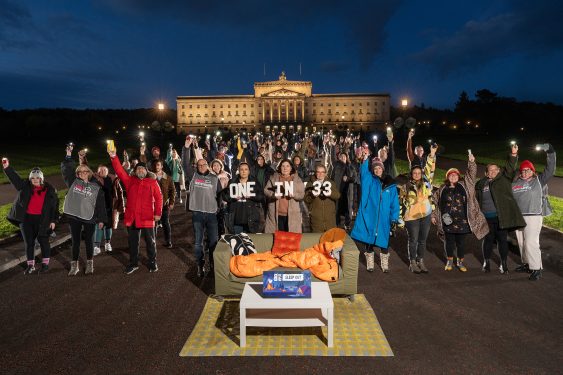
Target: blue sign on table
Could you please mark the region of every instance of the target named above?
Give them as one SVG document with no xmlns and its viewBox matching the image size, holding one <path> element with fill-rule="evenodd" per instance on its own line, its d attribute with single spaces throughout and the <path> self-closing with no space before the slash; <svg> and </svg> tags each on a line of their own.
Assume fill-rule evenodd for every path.
<svg viewBox="0 0 563 375">
<path fill-rule="evenodd" d="M 307 270 L 303 271 L 264 271 L 263 276 L 263 297 L 274 298 L 311 298 L 311 275 L 310 271 Z"/>
</svg>

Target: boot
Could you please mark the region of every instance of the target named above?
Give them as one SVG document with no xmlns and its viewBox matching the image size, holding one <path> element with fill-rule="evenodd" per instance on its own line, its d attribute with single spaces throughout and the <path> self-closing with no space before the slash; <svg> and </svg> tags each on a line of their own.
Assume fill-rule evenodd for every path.
<svg viewBox="0 0 563 375">
<path fill-rule="evenodd" d="M 501 264 L 499 268 L 501 274 L 507 275 L 509 272 L 506 259 L 501 259 Z"/>
<path fill-rule="evenodd" d="M 418 265 L 416 261 L 416 260 L 412 259 L 414 260 L 410 260 L 409 270 L 414 273 L 417 274 L 418 274 L 422 271 L 421 270 Z"/>
<path fill-rule="evenodd" d="M 93 274 L 94 270 L 93 264 L 93 260 L 87 260 L 86 265 L 85 275 L 92 274 Z"/>
<path fill-rule="evenodd" d="M 381 253 L 383 254 L 380 254 L 381 264 L 381 268 L 384 274 L 389 272 L 389 261 L 390 255 L 389 253 L 385 254 Z"/>
<path fill-rule="evenodd" d="M 515 272 L 522 273 L 530 273 L 529 265 L 527 263 L 523 263 L 515 269 Z"/>
<path fill-rule="evenodd" d="M 538 270 L 532 270 L 531 275 L 530 273 L 529 280 L 532 281 L 536 281 L 540 279 L 542 275 L 542 270 L 540 269 Z"/>
<path fill-rule="evenodd" d="M 71 268 L 68 274 L 68 276 L 74 276 L 78 274 L 79 270 L 79 266 L 78 261 L 71 261 Z"/>
<path fill-rule="evenodd" d="M 485 259 L 482 267 L 482 271 L 485 272 L 490 272 L 490 261 L 489 259 Z"/>
<path fill-rule="evenodd" d="M 365 252 L 366 262 L 367 271 L 369 272 L 373 272 L 374 270 L 374 253 L 372 252 Z"/>
<path fill-rule="evenodd" d="M 457 267 L 459 270 L 459 271 L 463 272 L 467 272 L 467 268 L 464 266 L 463 262 L 463 258 L 457 260 Z"/>
<path fill-rule="evenodd" d="M 418 260 L 417 264 L 419 268 L 421 273 L 427 273 L 429 272 L 424 263 L 423 259 L 422 258 Z"/>
<path fill-rule="evenodd" d="M 447 260 L 447 262 L 445 266 L 445 270 L 447 271 L 451 271 L 453 268 L 453 257 L 448 257 Z"/>
</svg>

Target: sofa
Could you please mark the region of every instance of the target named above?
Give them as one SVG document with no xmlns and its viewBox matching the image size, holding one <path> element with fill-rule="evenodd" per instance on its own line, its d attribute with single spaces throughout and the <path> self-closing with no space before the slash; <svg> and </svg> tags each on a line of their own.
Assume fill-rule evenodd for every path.
<svg viewBox="0 0 563 375">
<path fill-rule="evenodd" d="M 230 247 L 225 241 L 219 240 L 213 254 L 214 263 L 215 295 L 220 296 L 241 296 L 246 282 L 262 282 L 262 275 L 252 278 L 239 278 L 230 273 L 230 259 L 232 255 Z M 342 251 L 340 256 L 339 277 L 337 281 L 328 283 L 332 295 L 341 295 L 354 296 L 357 292 L 357 286 L 359 259 L 359 251 L 354 241 L 346 234 Z M 258 252 L 266 252 L 271 250 L 273 243 L 273 234 L 249 234 Z M 311 247 L 318 243 L 322 233 L 304 233 L 300 243 L 300 251 Z M 321 281 L 317 279 L 312 275 L 312 281 Z M 296 270 L 296 268 L 291 268 L 291 270 Z"/>
</svg>

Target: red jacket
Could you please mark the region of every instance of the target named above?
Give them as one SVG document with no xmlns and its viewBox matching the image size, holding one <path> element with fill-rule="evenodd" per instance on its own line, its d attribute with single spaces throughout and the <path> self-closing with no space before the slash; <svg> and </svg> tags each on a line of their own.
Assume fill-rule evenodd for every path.
<svg viewBox="0 0 563 375">
<path fill-rule="evenodd" d="M 163 199 L 161 191 L 157 181 L 151 178 L 140 179 L 134 175 L 130 176 L 123 168 L 117 156 L 111 159 L 112 165 L 117 175 L 123 183 L 127 194 L 127 198 L 124 222 L 126 226 L 130 226 L 134 223 L 137 228 L 150 228 L 155 226 L 154 216 L 162 216 Z"/>
</svg>

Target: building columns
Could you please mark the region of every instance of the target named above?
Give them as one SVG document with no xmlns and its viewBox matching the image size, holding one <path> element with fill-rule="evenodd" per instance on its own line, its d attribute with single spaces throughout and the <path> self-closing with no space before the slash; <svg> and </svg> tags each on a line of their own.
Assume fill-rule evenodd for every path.
<svg viewBox="0 0 563 375">
<path fill-rule="evenodd" d="M 274 101 L 270 100 L 267 102 L 269 103 L 270 113 L 270 123 L 274 122 L 273 121 L 273 102 Z"/>
<path fill-rule="evenodd" d="M 281 100 L 278 99 L 277 101 L 278 109 L 278 123 L 281 123 Z"/>
</svg>

